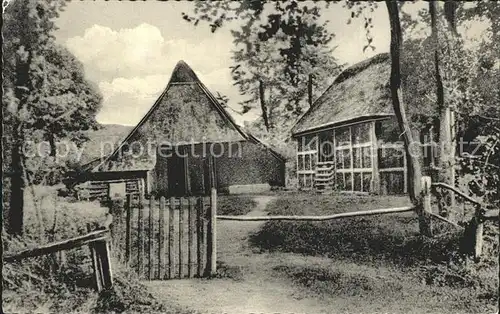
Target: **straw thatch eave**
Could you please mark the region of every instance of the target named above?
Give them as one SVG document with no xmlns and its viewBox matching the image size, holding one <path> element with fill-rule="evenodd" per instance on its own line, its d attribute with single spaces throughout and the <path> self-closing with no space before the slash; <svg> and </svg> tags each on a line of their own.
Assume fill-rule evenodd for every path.
<svg viewBox="0 0 500 314">
<path fill-rule="evenodd" d="M 390 116 L 394 115 L 393 114 L 390 98 L 389 82 L 390 72 L 390 60 L 388 54 L 383 53 L 361 62 L 350 67 L 345 70 L 337 77 L 332 85 L 315 101 L 311 107 L 297 122 L 292 129 L 292 136 L 295 137 L 301 134 L 354 122 Z"/>
</svg>

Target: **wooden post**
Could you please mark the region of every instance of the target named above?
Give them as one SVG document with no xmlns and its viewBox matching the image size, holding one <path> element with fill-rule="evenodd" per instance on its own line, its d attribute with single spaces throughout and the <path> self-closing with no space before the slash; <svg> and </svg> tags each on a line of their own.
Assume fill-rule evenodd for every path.
<svg viewBox="0 0 500 314">
<path fill-rule="evenodd" d="M 98 268 L 100 275 L 100 282 L 101 288 L 106 289 L 111 288 L 112 284 L 112 274 L 110 258 L 109 242 L 106 240 L 102 240 L 94 243 L 95 250 L 97 253 L 97 262 Z"/>
<path fill-rule="evenodd" d="M 137 265 L 137 269 L 138 275 L 142 278 L 144 275 L 143 271 L 144 243 L 144 236 L 143 207 L 144 207 L 143 196 L 142 194 L 139 194 L 139 198 L 138 219 L 138 246 Z"/>
<path fill-rule="evenodd" d="M 178 257 L 179 278 L 183 278 L 183 242 L 184 220 L 184 198 L 180 197 L 182 198 L 179 198 L 179 227 L 178 231 L 179 235 L 178 238 L 179 248 L 178 253 L 179 259 Z"/>
<path fill-rule="evenodd" d="M 194 220 L 195 216 L 193 212 L 193 198 L 191 197 L 189 198 L 188 199 L 188 277 L 191 278 L 193 277 L 193 250 L 194 246 L 193 243 L 194 229 L 194 225 L 195 221 Z"/>
<path fill-rule="evenodd" d="M 210 276 L 214 276 L 216 273 L 216 251 L 217 253 L 216 244 L 216 225 L 217 193 L 216 189 L 212 187 L 211 192 L 210 201 L 210 205 L 209 209 L 210 211 L 207 234 L 207 265 L 208 271 Z"/>
<path fill-rule="evenodd" d="M 212 276 L 216 275 L 216 218 L 217 196 L 217 191 L 215 187 L 216 178 L 215 167 L 215 161 L 212 156 L 209 161 L 210 177 L 211 189 L 210 198 L 210 202 L 207 231 L 207 263 L 206 267 L 207 275 Z"/>
<path fill-rule="evenodd" d="M 131 249 L 131 223 L 132 211 L 131 206 L 132 196 L 133 195 L 129 194 L 126 197 L 125 209 L 126 211 L 126 228 L 125 233 L 126 231 L 125 238 L 125 262 L 127 265 L 130 263 Z"/>
<path fill-rule="evenodd" d="M 474 235 L 474 259 L 476 262 L 480 261 L 481 256 L 482 252 L 483 242 L 484 222 L 482 221 L 481 212 L 481 207 L 480 205 L 476 205 L 476 209 L 475 213 L 474 222 L 473 220 L 475 230 Z"/>
<path fill-rule="evenodd" d="M 153 224 L 153 216 L 155 201 L 154 203 L 154 198 L 151 194 L 150 197 L 149 201 L 149 205 L 148 230 L 148 278 L 150 281 L 153 277 L 153 269 L 154 265 L 153 256 L 153 240 L 154 235 Z"/>
<path fill-rule="evenodd" d="M 174 263 L 175 265 L 174 256 L 174 213 L 175 199 L 176 198 L 172 197 L 169 200 L 169 247 L 168 253 L 169 273 L 169 279 L 175 278 L 174 277 Z"/>
<path fill-rule="evenodd" d="M 432 236 L 432 226 L 431 222 L 430 213 L 432 213 L 431 202 L 431 185 L 432 181 L 430 176 L 424 176 L 421 178 L 422 194 L 422 208 L 417 208 L 417 213 L 419 216 L 419 228 L 422 235 Z"/>
<path fill-rule="evenodd" d="M 159 201 L 159 226 L 158 241 L 159 245 L 158 250 L 158 279 L 163 279 L 164 273 L 164 260 L 165 262 L 164 253 L 164 247 L 165 243 L 164 240 L 165 234 L 164 230 L 165 220 L 165 198 L 166 197 L 162 196 Z"/>
<path fill-rule="evenodd" d="M 93 270 L 95 283 L 95 287 L 96 291 L 100 292 L 102 289 L 100 271 L 99 271 L 97 254 L 94 243 L 90 243 L 89 246 L 91 257 L 92 268 Z M 87 223 L 87 232 L 92 232 L 90 223 Z"/>
</svg>

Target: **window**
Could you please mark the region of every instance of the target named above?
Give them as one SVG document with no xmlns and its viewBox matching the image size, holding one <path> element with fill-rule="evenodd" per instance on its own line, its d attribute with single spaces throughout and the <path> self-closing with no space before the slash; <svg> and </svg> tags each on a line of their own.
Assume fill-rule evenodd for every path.
<svg viewBox="0 0 500 314">
<path fill-rule="evenodd" d="M 313 187 L 314 172 L 318 156 L 317 152 L 318 148 L 318 139 L 317 135 L 307 135 L 309 136 L 304 136 L 298 139 L 297 166 L 297 175 L 299 187 L 308 189 Z"/>
<path fill-rule="evenodd" d="M 395 118 L 376 122 L 376 135 L 379 142 L 378 149 L 378 164 L 380 176 L 380 186 L 382 194 L 402 194 L 406 189 L 407 182 L 405 178 L 406 172 L 406 159 L 404 147 L 397 122 Z"/>
<path fill-rule="evenodd" d="M 372 169 L 372 145 L 370 131 L 373 122 L 368 122 L 340 128 L 335 130 L 335 139 L 336 143 L 335 147 L 336 159 L 336 185 L 339 190 L 348 191 L 369 192 L 371 187 Z"/>
</svg>

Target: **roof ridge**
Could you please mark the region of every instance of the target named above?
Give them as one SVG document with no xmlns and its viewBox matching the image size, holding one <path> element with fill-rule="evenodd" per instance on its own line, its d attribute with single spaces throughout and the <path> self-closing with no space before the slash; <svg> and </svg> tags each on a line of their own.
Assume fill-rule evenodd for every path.
<svg viewBox="0 0 500 314">
<path fill-rule="evenodd" d="M 356 63 L 348 67 L 339 73 L 336 77 L 332 84 L 326 88 L 324 92 L 316 99 L 310 107 L 294 124 L 291 129 L 292 135 L 295 133 L 294 130 L 297 125 L 317 107 L 316 105 L 322 98 L 326 97 L 327 93 L 335 86 L 348 79 L 356 75 L 372 65 L 384 62 L 391 57 L 388 52 L 384 52 L 375 55 L 369 58 Z"/>
<path fill-rule="evenodd" d="M 145 122 L 149 119 L 152 114 L 158 107 L 172 85 L 183 82 L 191 82 L 197 84 L 224 120 L 228 121 L 243 138 L 246 140 L 252 139 L 235 121 L 231 115 L 227 112 L 203 83 L 199 79 L 195 73 L 187 63 L 181 60 L 175 66 L 168 84 L 152 106 L 139 122 L 129 133 L 112 153 L 106 157 L 96 166 L 91 169 L 93 170 L 98 169 L 109 160 L 115 156 Z"/>
</svg>

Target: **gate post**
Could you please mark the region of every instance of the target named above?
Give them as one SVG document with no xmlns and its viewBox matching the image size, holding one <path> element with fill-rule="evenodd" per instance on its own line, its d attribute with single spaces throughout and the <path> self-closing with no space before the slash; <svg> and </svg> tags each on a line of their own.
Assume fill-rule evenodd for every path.
<svg viewBox="0 0 500 314">
<path fill-rule="evenodd" d="M 483 241 L 484 223 L 481 211 L 481 207 L 480 205 L 476 205 L 475 211 L 475 215 L 472 221 L 474 228 L 474 253 L 473 251 L 475 261 L 478 262 L 480 261 L 482 252 L 483 245 Z"/>
<path fill-rule="evenodd" d="M 417 207 L 417 213 L 419 216 L 419 228 L 421 234 L 427 236 L 432 237 L 432 223 L 430 215 L 432 211 L 431 204 L 431 183 L 432 185 L 431 177 L 427 176 L 423 176 L 421 179 L 422 192 L 422 196 L 421 203 L 418 209 Z"/>
<path fill-rule="evenodd" d="M 209 176 L 211 189 L 210 194 L 209 220 L 208 224 L 207 237 L 207 264 L 206 271 L 208 276 L 214 276 L 216 273 L 216 222 L 217 200 L 216 178 L 215 163 L 215 159 L 212 155 L 209 158 Z"/>
<path fill-rule="evenodd" d="M 216 273 L 216 259 L 217 251 L 216 238 L 217 240 L 216 233 L 216 222 L 217 200 L 217 192 L 215 188 L 212 188 L 210 198 L 210 207 L 208 229 L 208 233 L 207 244 L 208 248 L 207 257 L 207 267 L 209 276 L 214 276 Z"/>
</svg>

